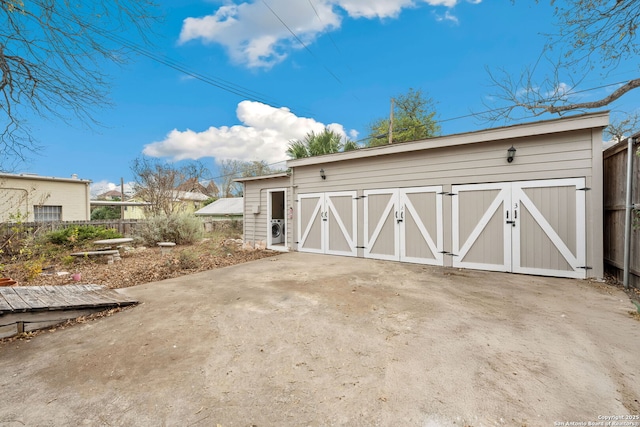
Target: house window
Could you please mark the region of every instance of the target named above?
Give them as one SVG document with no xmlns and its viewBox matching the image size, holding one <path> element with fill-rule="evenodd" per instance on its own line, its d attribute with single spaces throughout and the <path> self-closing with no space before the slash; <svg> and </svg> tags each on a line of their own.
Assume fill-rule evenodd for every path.
<svg viewBox="0 0 640 427">
<path fill-rule="evenodd" d="M 62 206 L 57 206 L 36 205 L 34 208 L 34 222 L 47 222 L 62 221 Z"/>
</svg>

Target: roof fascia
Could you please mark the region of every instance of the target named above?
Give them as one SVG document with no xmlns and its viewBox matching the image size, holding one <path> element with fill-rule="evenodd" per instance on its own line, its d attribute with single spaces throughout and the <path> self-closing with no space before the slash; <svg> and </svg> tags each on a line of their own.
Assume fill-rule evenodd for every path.
<svg viewBox="0 0 640 427">
<path fill-rule="evenodd" d="M 522 124 L 467 133 L 437 137 L 419 141 L 394 144 L 380 147 L 366 148 L 351 151 L 287 161 L 287 167 L 295 168 L 295 167 L 357 159 L 409 152 L 487 142 L 492 142 L 509 139 L 558 133 L 584 129 L 607 127 L 609 123 L 609 112 L 607 111 L 538 122 Z"/>
</svg>

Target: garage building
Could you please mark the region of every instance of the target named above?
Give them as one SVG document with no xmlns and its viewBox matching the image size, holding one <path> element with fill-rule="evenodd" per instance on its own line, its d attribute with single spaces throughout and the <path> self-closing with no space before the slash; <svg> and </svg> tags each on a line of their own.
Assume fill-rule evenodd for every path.
<svg viewBox="0 0 640 427">
<path fill-rule="evenodd" d="M 247 244 L 279 250 L 291 250 L 475 269 L 578 278 L 603 277 L 602 131 L 608 124 L 608 113 L 603 112 L 486 130 L 288 161 L 289 173 L 238 180 L 244 184 L 244 237 Z"/>
</svg>

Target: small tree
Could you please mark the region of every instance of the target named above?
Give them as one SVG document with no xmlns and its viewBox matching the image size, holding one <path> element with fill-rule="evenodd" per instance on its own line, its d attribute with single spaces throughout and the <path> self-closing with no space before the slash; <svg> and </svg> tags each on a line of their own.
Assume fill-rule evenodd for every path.
<svg viewBox="0 0 640 427">
<path fill-rule="evenodd" d="M 323 131 L 317 134 L 312 131 L 306 134 L 304 139 L 291 141 L 288 146 L 286 153 L 290 158 L 297 159 L 334 153 L 342 151 L 349 151 L 359 148 L 356 142 L 348 139 L 345 140 L 340 134 L 325 127 Z"/>
<path fill-rule="evenodd" d="M 131 165 L 131 169 L 134 175 L 134 190 L 137 197 L 150 204 L 147 209 L 153 215 L 169 215 L 178 209 L 177 199 L 178 193 L 177 188 L 193 179 L 200 180 L 209 173 L 207 168 L 199 162 L 192 162 L 178 166 L 143 156 L 134 160 Z"/>
<path fill-rule="evenodd" d="M 637 133 L 640 128 L 640 114 L 636 112 L 636 113 L 626 115 L 618 119 L 613 119 L 605 130 L 605 134 L 608 139 L 619 142 L 628 137 Z"/>
<path fill-rule="evenodd" d="M 422 90 L 415 90 L 411 88 L 406 94 L 396 96 L 393 100 L 393 117 L 392 126 L 390 130 L 390 118 L 388 117 L 377 119 L 369 125 L 369 137 L 367 143 L 369 147 L 384 145 L 389 143 L 389 133 L 391 130 L 392 138 L 392 143 L 398 143 L 431 138 L 439 135 L 441 130 L 435 119 L 436 114 L 435 103 L 432 99 L 424 95 Z"/>
<path fill-rule="evenodd" d="M 226 159 L 220 163 L 220 170 L 221 178 L 220 191 L 221 197 L 227 198 L 230 197 L 238 197 L 242 196 L 242 186 L 233 181 L 238 178 L 266 175 L 277 172 L 264 161 L 245 161 Z"/>
</svg>

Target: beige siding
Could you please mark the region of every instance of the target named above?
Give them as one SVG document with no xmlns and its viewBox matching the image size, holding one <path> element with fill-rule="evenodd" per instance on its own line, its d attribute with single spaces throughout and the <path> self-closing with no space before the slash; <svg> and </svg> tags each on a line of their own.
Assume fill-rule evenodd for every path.
<svg viewBox="0 0 640 427">
<path fill-rule="evenodd" d="M 477 144 L 460 147 L 449 147 L 346 161 L 299 167 L 295 168 L 295 179 L 298 193 L 305 193 L 359 189 L 369 189 L 491 182 L 572 177 L 591 177 L 592 160 L 591 129 L 556 136 L 532 137 L 515 140 Z M 517 150 L 514 162 L 510 164 L 506 161 L 507 150 L 513 144 Z M 327 180 L 321 180 L 319 172 L 320 168 L 324 169 Z"/>
<path fill-rule="evenodd" d="M 586 192 L 587 220 L 587 261 L 591 269 L 588 276 L 603 277 L 601 249 L 602 240 L 601 171 L 595 166 L 599 161 L 601 142 L 601 130 L 591 128 L 517 138 L 388 154 L 358 158 L 346 156 L 329 156 L 324 163 L 294 165 L 296 194 L 354 190 L 362 197 L 364 190 L 442 185 L 445 192 L 451 192 L 451 185 L 464 184 L 541 180 L 585 177 L 587 187 L 593 190 Z M 443 202 L 444 234 L 444 250 L 450 252 L 452 248 L 451 223 L 451 197 L 445 196 Z M 513 145 L 517 150 L 514 162 L 506 162 L 507 149 Z M 363 201 L 358 202 L 358 224 L 364 224 Z M 358 246 L 364 246 L 364 235 L 359 231 Z M 322 167 L 327 179 L 321 179 L 319 172 Z M 445 264 L 450 266 L 452 262 L 450 257 L 445 257 Z M 377 248 L 385 253 L 389 248 L 385 248 Z M 388 245 L 392 242 L 381 242 L 377 244 Z M 495 253 L 496 260 L 503 254 Z M 344 158 L 348 160 L 335 161 Z"/>
<path fill-rule="evenodd" d="M 489 222 L 465 257 L 466 262 L 491 264 L 498 265 L 504 263 L 504 237 L 503 204 L 501 203 Z M 462 214 L 460 220 L 460 238 L 461 242 L 466 242 L 482 217 L 501 191 L 497 189 L 491 189 L 471 192 L 463 192 L 458 194 L 460 210 Z"/>
<path fill-rule="evenodd" d="M 293 234 L 293 221 L 289 219 L 287 213 L 289 208 L 293 206 L 293 200 L 291 196 L 289 177 L 279 177 L 275 178 L 249 181 L 244 182 L 244 222 L 243 226 L 245 243 L 254 246 L 267 243 L 267 234 L 271 229 L 268 223 L 269 216 L 268 209 L 268 201 L 267 197 L 269 189 L 286 189 L 286 199 L 285 214 L 286 222 L 285 227 L 287 239 L 285 246 L 291 247 L 291 243 Z M 253 213 L 256 207 L 260 208 L 258 214 Z"/>
<path fill-rule="evenodd" d="M 26 221 L 34 221 L 33 211 L 35 206 L 62 206 L 62 221 L 90 220 L 89 197 L 89 181 L 84 181 L 36 179 L 1 176 L 0 181 L 0 221 L 8 221 L 13 214 L 27 215 Z"/>
</svg>

